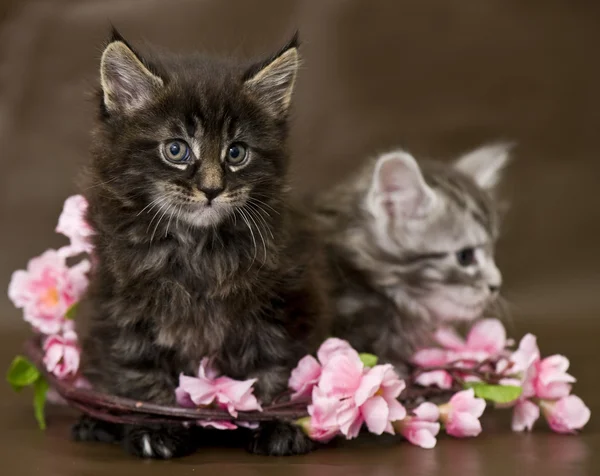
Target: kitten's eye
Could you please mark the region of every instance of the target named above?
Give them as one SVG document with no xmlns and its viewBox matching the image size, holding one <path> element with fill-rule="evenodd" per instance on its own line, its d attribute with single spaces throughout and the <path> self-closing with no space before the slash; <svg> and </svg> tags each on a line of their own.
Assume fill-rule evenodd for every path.
<svg viewBox="0 0 600 476">
<path fill-rule="evenodd" d="M 180 140 L 175 140 L 168 142 L 163 145 L 163 151 L 165 158 L 169 161 L 173 163 L 180 164 L 188 162 L 190 155 L 190 150 L 188 145 L 184 141 Z"/>
<path fill-rule="evenodd" d="M 475 256 L 475 248 L 464 248 L 456 253 L 457 260 L 460 266 L 466 267 L 475 264 L 476 261 Z"/>
<path fill-rule="evenodd" d="M 243 144 L 239 143 L 234 143 L 230 145 L 227 151 L 226 160 L 229 164 L 234 166 L 238 166 L 244 163 L 248 155 L 247 148 Z"/>
</svg>

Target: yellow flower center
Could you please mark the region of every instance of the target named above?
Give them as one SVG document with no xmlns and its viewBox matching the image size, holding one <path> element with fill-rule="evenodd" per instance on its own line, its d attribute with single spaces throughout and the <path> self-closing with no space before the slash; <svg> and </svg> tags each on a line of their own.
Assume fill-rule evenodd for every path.
<svg viewBox="0 0 600 476">
<path fill-rule="evenodd" d="M 49 307 L 53 307 L 57 305 L 59 302 L 59 295 L 58 290 L 54 287 L 48 289 L 41 299 L 44 305 Z"/>
</svg>

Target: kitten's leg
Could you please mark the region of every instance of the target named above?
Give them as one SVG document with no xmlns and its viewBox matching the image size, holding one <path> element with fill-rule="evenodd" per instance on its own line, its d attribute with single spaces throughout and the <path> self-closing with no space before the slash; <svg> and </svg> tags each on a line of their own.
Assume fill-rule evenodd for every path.
<svg viewBox="0 0 600 476">
<path fill-rule="evenodd" d="M 262 424 L 252 435 L 247 448 L 252 454 L 275 456 L 288 456 L 308 453 L 316 448 L 316 443 L 303 432 L 301 428 L 292 423 L 284 422 L 267 422 Z M 262 372 L 257 375 L 258 381 L 256 387 L 256 393 L 263 404 L 267 404 L 277 395 L 287 388 L 290 370 L 285 367 L 277 367 L 277 368 Z"/>
<path fill-rule="evenodd" d="M 144 458 L 163 459 L 167 459 L 189 455 L 197 449 L 197 441 L 190 429 L 178 424 L 169 425 L 163 424 L 155 425 L 126 425 L 124 428 L 124 435 L 122 443 L 125 450 L 131 454 Z"/>
<path fill-rule="evenodd" d="M 76 424 L 73 425 L 72 430 L 72 437 L 75 441 L 90 442 L 116 443 L 122 440 L 123 429 L 122 425 L 107 422 L 96 419 L 87 415 L 82 415 Z"/>
<path fill-rule="evenodd" d="M 110 360 L 106 359 L 89 362 L 85 370 L 86 376 L 94 387 L 104 392 L 137 400 L 172 406 L 175 402 L 175 391 L 176 379 L 168 372 L 169 366 L 165 364 L 165 369 L 158 367 L 148 369 L 148 362 L 156 362 L 160 364 L 161 360 L 153 360 L 141 352 L 133 358 L 126 353 L 112 352 Z M 122 446 L 128 452 L 139 457 L 164 459 L 187 455 L 195 450 L 195 440 L 192 430 L 177 424 L 173 425 L 152 424 L 144 425 L 131 425 L 118 425 L 120 438 L 111 441 L 120 441 Z M 105 426 L 99 422 L 91 423 L 86 419 L 84 423 L 80 421 L 73 429 L 73 436 L 79 441 L 103 441 L 110 439 L 104 433 Z M 92 431 L 88 431 L 90 426 L 103 429 L 96 434 Z M 170 356 L 165 356 L 165 361 Z"/>
<path fill-rule="evenodd" d="M 292 423 L 280 422 L 269 422 L 261 424 L 260 428 L 253 433 L 248 448 L 249 452 L 260 455 L 277 456 L 287 456 L 305 454 L 316 448 L 316 443 L 308 438 L 301 428 Z"/>
</svg>

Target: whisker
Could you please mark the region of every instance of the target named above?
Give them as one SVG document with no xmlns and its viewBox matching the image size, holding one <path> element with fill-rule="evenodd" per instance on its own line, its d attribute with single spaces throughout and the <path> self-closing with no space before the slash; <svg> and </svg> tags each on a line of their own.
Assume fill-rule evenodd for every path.
<svg viewBox="0 0 600 476">
<path fill-rule="evenodd" d="M 247 216 L 245 212 L 242 208 L 238 209 L 241 215 L 243 220 L 250 231 L 253 243 L 254 249 L 255 250 L 253 259 L 248 268 L 248 271 L 252 266 L 253 264 L 256 259 L 257 253 L 257 245 L 253 230 L 250 224 L 247 219 Z"/>
<path fill-rule="evenodd" d="M 264 255 L 263 262 L 266 261 L 267 257 L 267 253 L 265 240 L 260 227 L 254 218 L 255 216 L 255 212 L 250 208 L 247 209 L 250 219 L 252 220 L 256 227 L 262 242 L 263 246 Z"/>
</svg>

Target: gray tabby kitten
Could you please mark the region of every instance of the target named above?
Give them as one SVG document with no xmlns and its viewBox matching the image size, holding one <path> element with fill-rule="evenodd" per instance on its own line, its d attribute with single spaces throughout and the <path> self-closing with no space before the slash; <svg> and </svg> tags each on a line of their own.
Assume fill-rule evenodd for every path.
<svg viewBox="0 0 600 476">
<path fill-rule="evenodd" d="M 419 165 L 411 155 L 400 150 L 382 155 L 354 178 L 322 195 L 315 200 L 316 217 L 327 244 L 330 264 L 334 276 L 336 315 L 334 334 L 349 341 L 358 351 L 375 353 L 384 361 L 392 363 L 401 374 L 406 374 L 406 364 L 417 348 L 430 343 L 433 329 L 444 322 L 470 321 L 479 317 L 496 300 L 501 284 L 501 274 L 494 261 L 494 249 L 499 229 L 498 208 L 492 194 L 509 156 L 509 145 L 498 144 L 480 148 L 462 157 L 453 165 L 424 161 Z"/>
</svg>

